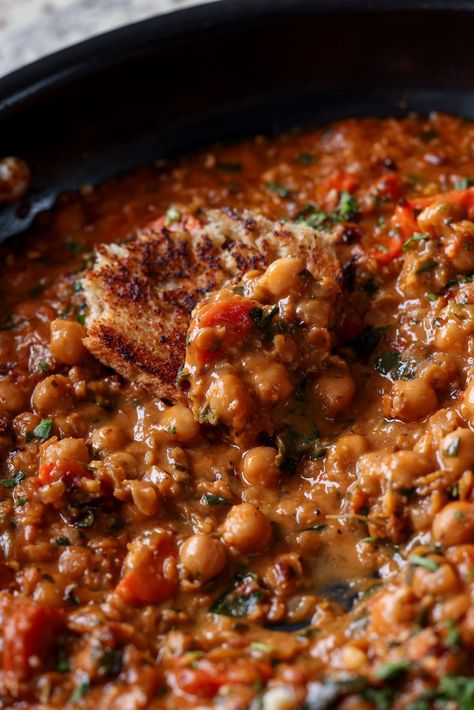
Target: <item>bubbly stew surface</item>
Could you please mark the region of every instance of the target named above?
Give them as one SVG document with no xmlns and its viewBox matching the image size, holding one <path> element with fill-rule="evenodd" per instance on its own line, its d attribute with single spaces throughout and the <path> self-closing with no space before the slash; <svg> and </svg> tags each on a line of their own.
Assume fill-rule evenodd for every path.
<svg viewBox="0 0 474 710">
<path fill-rule="evenodd" d="M 322 129 L 248 141 L 139 170 L 97 188 L 62 197 L 54 210 L 40 216 L 32 232 L 1 248 L 0 311 L 0 707 L 47 708 L 282 710 L 474 709 L 474 183 L 474 125 L 438 113 L 425 118 L 347 120 Z M 138 231 L 160 219 L 164 230 L 206 222 L 206 210 L 220 208 L 235 215 L 245 210 L 284 224 L 314 230 L 317 248 L 311 258 L 289 247 L 283 256 L 203 295 L 190 319 L 176 401 L 164 400 L 99 363 L 83 344 L 89 320 L 83 276 L 93 265 L 95 244 L 130 242 Z"/>
</svg>

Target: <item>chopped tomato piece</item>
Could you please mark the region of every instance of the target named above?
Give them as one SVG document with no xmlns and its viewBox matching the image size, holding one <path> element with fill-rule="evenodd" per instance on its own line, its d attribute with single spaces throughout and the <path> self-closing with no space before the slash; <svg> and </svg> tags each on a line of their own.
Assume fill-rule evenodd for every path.
<svg viewBox="0 0 474 710">
<path fill-rule="evenodd" d="M 398 229 L 402 238 L 407 239 L 411 237 L 418 227 L 414 211 L 415 206 L 414 203 L 403 200 L 396 206 L 391 222 L 394 227 Z"/>
<path fill-rule="evenodd" d="M 328 176 L 324 183 L 324 192 L 328 192 L 333 189 L 337 190 L 339 192 L 347 191 L 351 193 L 355 191 L 359 184 L 358 178 L 352 174 L 340 171 L 335 171 Z"/>
<path fill-rule="evenodd" d="M 171 673 L 174 683 L 182 693 L 199 697 L 213 697 L 222 686 L 229 684 L 251 685 L 260 681 L 265 681 L 272 677 L 274 673 L 271 665 L 265 661 L 252 661 L 244 659 L 240 659 L 232 665 L 217 664 L 204 659 L 193 668 L 187 667 L 178 668 Z"/>
<path fill-rule="evenodd" d="M 3 634 L 4 649 L 3 654 L 3 665 L 6 672 L 15 673 L 20 679 L 24 679 L 37 670 L 38 658 L 41 663 L 46 663 L 53 649 L 57 635 L 65 622 L 64 616 L 61 610 L 30 602 L 18 603 L 13 613 L 6 618 Z"/>
<path fill-rule="evenodd" d="M 45 463 L 40 466 L 39 470 L 38 479 L 42 485 L 49 484 L 59 480 L 63 481 L 67 487 L 79 487 L 82 478 L 92 478 L 92 474 L 81 464 L 74 460 L 63 460 L 59 459 L 52 463 Z"/>
<path fill-rule="evenodd" d="M 184 215 L 175 220 L 170 221 L 169 216 L 165 214 L 146 225 L 145 229 L 160 231 L 165 227 L 172 231 L 178 228 L 183 228 L 192 233 L 196 231 L 202 227 L 202 223 L 194 216 L 189 214 Z"/>
<path fill-rule="evenodd" d="M 474 218 L 474 189 L 473 187 L 462 190 L 452 190 L 444 193 L 440 193 L 430 196 L 423 197 L 412 200 L 412 205 L 417 209 L 421 210 L 437 202 L 443 202 L 449 204 L 459 205 L 467 211 L 470 219 Z"/>
<path fill-rule="evenodd" d="M 127 603 L 132 605 L 149 604 L 155 604 L 172 595 L 176 588 L 178 581 L 176 563 L 176 551 L 172 536 L 165 533 L 158 533 L 154 537 L 136 541 L 136 545 L 130 551 L 126 558 L 125 565 L 128 569 L 116 587 L 116 593 Z"/>
<path fill-rule="evenodd" d="M 229 345 L 237 342 L 243 336 L 247 335 L 253 326 L 253 322 L 250 316 L 250 311 L 252 307 L 251 302 L 243 298 L 235 297 L 233 298 L 226 298 L 204 305 L 197 319 L 198 324 L 200 328 L 215 327 L 222 326 L 226 329 L 225 342 Z M 206 350 L 202 348 L 196 348 L 200 365 L 213 361 L 224 352 L 222 346 L 214 350 Z"/>
<path fill-rule="evenodd" d="M 199 320 L 199 327 L 208 327 L 223 326 L 232 333 L 239 335 L 244 335 L 249 332 L 253 324 L 249 314 L 252 306 L 250 302 L 242 298 L 228 298 L 217 301 L 215 301 L 203 307 Z"/>
<path fill-rule="evenodd" d="M 392 201 L 397 200 L 401 197 L 402 191 L 402 184 L 398 175 L 390 174 L 381 177 L 376 183 L 374 187 L 375 195 L 379 198 L 385 198 Z"/>
<path fill-rule="evenodd" d="M 402 254 L 402 238 L 398 235 L 391 236 L 383 235 L 378 241 L 376 245 L 369 251 L 375 258 L 378 263 L 382 265 L 386 265 Z"/>
<path fill-rule="evenodd" d="M 183 692 L 187 694 L 199 697 L 210 697 L 214 696 L 225 682 L 224 678 L 215 671 L 211 671 L 207 669 L 185 667 L 176 670 L 173 674 L 175 682 L 179 689 Z"/>
</svg>

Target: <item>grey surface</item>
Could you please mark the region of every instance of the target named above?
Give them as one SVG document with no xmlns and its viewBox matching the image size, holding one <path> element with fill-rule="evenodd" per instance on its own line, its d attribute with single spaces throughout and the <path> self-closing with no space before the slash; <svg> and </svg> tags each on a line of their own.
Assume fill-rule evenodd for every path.
<svg viewBox="0 0 474 710">
<path fill-rule="evenodd" d="M 0 77 L 44 55 L 82 40 L 88 37 L 150 16 L 193 5 L 201 4 L 207 0 L 0 0 Z"/>
</svg>

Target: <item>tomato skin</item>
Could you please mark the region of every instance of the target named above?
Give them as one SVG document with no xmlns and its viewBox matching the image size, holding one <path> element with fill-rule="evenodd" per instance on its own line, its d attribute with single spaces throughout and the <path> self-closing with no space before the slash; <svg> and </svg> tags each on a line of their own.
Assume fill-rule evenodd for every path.
<svg viewBox="0 0 474 710">
<path fill-rule="evenodd" d="M 353 174 L 340 171 L 335 171 L 328 176 L 324 183 L 324 190 L 326 193 L 333 189 L 337 190 L 339 192 L 346 192 L 353 193 L 357 188 L 359 184 L 358 178 Z"/>
<path fill-rule="evenodd" d="M 42 485 L 50 484 L 59 480 L 63 481 L 68 488 L 75 488 L 79 487 L 82 478 L 92 478 L 92 474 L 78 462 L 74 460 L 63 460 L 59 459 L 52 463 L 42 464 L 39 468 L 38 479 Z"/>
<path fill-rule="evenodd" d="M 400 179 L 397 175 L 391 174 L 383 176 L 375 183 L 374 190 L 376 197 L 383 198 L 394 201 L 400 199 L 402 192 L 402 184 Z"/>
<path fill-rule="evenodd" d="M 199 320 L 199 327 L 210 327 L 223 326 L 229 331 L 234 334 L 241 335 L 246 335 L 250 330 L 253 324 L 249 314 L 252 306 L 250 302 L 242 298 L 228 298 L 210 303 L 203 307 Z"/>
<path fill-rule="evenodd" d="M 250 685 L 259 681 L 266 681 L 274 675 L 273 667 L 266 661 L 252 661 L 241 658 L 232 665 L 220 664 L 204 659 L 193 668 L 187 666 L 175 669 L 171 673 L 173 684 L 177 686 L 180 692 L 196 697 L 207 698 L 213 697 L 222 686 L 236 684 Z"/>
<path fill-rule="evenodd" d="M 131 569 L 126 572 L 116 587 L 115 591 L 127 604 L 136 605 L 156 604 L 172 595 L 177 587 L 178 580 L 175 562 L 176 549 L 172 538 L 165 536 L 161 536 L 153 547 L 147 549 L 134 559 L 132 554 L 131 561 Z"/>
<path fill-rule="evenodd" d="M 469 219 L 472 219 L 474 210 L 474 188 L 473 187 L 462 190 L 452 190 L 444 193 L 440 193 L 430 196 L 423 197 L 412 200 L 412 204 L 417 210 L 422 210 L 436 202 L 445 203 L 455 205 L 459 205 L 465 209 L 468 213 Z"/>
<path fill-rule="evenodd" d="M 65 624 L 65 617 L 61 610 L 32 602 L 25 602 L 16 604 L 16 609 L 6 619 L 3 634 L 4 649 L 3 654 L 3 666 L 5 671 L 16 674 L 21 679 L 25 679 L 38 670 L 30 665 L 30 659 L 35 656 L 45 663 L 52 650 L 58 633 Z"/>
<path fill-rule="evenodd" d="M 226 346 L 236 343 L 242 337 L 246 336 L 252 328 L 254 324 L 250 316 L 250 311 L 252 307 L 252 303 L 244 298 L 236 297 L 228 297 L 204 305 L 197 319 L 197 323 L 200 328 L 215 327 L 223 326 L 226 330 L 225 341 Z M 201 366 L 213 361 L 223 354 L 225 348 L 224 347 L 211 351 L 196 347 L 196 351 L 199 363 Z"/>
<path fill-rule="evenodd" d="M 197 697 L 212 697 L 217 693 L 221 685 L 225 684 L 223 677 L 206 670 L 199 668 L 193 668 L 185 667 L 176 670 L 173 675 L 176 684 L 182 692 Z"/>
</svg>

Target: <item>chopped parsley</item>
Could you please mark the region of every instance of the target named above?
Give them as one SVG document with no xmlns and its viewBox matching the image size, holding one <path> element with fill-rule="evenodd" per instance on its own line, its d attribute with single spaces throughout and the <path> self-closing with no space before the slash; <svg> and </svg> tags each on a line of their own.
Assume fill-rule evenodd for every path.
<svg viewBox="0 0 474 710">
<path fill-rule="evenodd" d="M 90 686 L 90 682 L 89 678 L 86 678 L 75 687 L 68 701 L 75 704 L 80 702 L 85 696 L 89 690 Z"/>
<path fill-rule="evenodd" d="M 200 500 L 201 504 L 214 506 L 215 505 L 232 505 L 234 502 L 222 496 L 210 493 L 204 493 Z"/>
<path fill-rule="evenodd" d="M 471 177 L 460 177 L 454 184 L 454 189 L 458 190 L 462 190 L 466 189 L 474 184 L 474 179 Z"/>
<path fill-rule="evenodd" d="M 429 272 L 433 270 L 438 266 L 438 262 L 435 260 L 431 259 L 429 260 L 428 260 L 417 269 L 415 273 L 417 274 L 421 274 Z"/>
<path fill-rule="evenodd" d="M 37 369 L 38 371 L 43 373 L 48 372 L 50 368 L 48 363 L 46 361 L 42 360 L 38 363 Z"/>
<path fill-rule="evenodd" d="M 292 197 L 292 194 L 290 190 L 278 183 L 274 182 L 270 182 L 266 184 L 266 189 L 275 193 L 280 197 L 284 199 L 288 199 Z"/>
<path fill-rule="evenodd" d="M 431 559 L 426 558 L 420 555 L 415 554 L 410 556 L 409 560 L 412 565 L 422 567 L 429 571 L 434 572 L 439 568 L 439 563 Z"/>
<path fill-rule="evenodd" d="M 414 244 L 420 241 L 426 241 L 430 239 L 425 233 L 415 232 L 409 239 L 404 242 L 402 249 L 403 253 L 407 252 L 410 247 Z"/>
<path fill-rule="evenodd" d="M 42 419 L 32 432 L 34 437 L 41 439 L 47 439 L 50 437 L 53 423 L 53 419 Z"/>
<path fill-rule="evenodd" d="M 400 353 L 396 351 L 387 351 L 380 354 L 375 361 L 375 368 L 382 376 L 387 377 L 393 380 L 405 380 L 412 379 L 415 374 L 417 363 L 413 361 L 407 361 L 402 359 Z"/>
<path fill-rule="evenodd" d="M 300 165 L 313 165 L 316 161 L 316 159 L 314 155 L 310 153 L 302 153 L 296 157 L 295 162 Z"/>
<path fill-rule="evenodd" d="M 21 470 L 12 477 L 0 479 L 0 485 L 7 489 L 12 489 L 16 487 L 20 482 L 26 478 L 26 471 Z"/>
<path fill-rule="evenodd" d="M 359 213 L 359 206 L 357 200 L 347 191 L 342 191 L 339 196 L 339 200 L 335 210 L 332 216 L 336 221 L 350 221 Z"/>
<path fill-rule="evenodd" d="M 390 680 L 395 678 L 409 670 L 411 666 L 411 662 L 407 659 L 402 659 L 398 661 L 390 662 L 386 663 L 379 668 L 376 673 L 377 678 L 381 680 Z"/>
<path fill-rule="evenodd" d="M 172 206 L 167 210 L 166 215 L 165 226 L 169 226 L 175 222 L 179 221 L 181 218 L 181 214 L 177 208 Z"/>
</svg>

